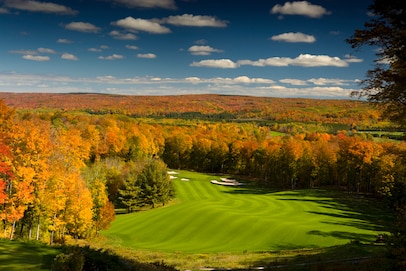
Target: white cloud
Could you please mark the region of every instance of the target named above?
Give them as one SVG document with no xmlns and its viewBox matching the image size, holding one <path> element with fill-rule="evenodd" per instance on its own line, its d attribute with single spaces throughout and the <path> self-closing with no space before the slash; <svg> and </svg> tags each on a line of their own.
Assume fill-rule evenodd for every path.
<svg viewBox="0 0 406 271">
<path fill-rule="evenodd" d="M 278 4 L 274 6 L 271 10 L 272 15 L 273 14 L 292 15 L 301 15 L 313 18 L 319 18 L 325 15 L 332 13 L 328 11 L 323 7 L 318 5 L 314 5 L 306 1 L 295 1 L 293 2 L 286 2 L 283 6 Z"/>
<path fill-rule="evenodd" d="M 292 85 L 299 86 L 303 86 L 307 85 L 307 82 L 305 80 L 295 79 L 285 78 L 287 79 L 283 79 L 279 80 L 279 82 Z"/>
<path fill-rule="evenodd" d="M 296 58 L 292 61 L 291 65 L 295 66 L 312 67 L 330 66 L 339 67 L 347 67 L 348 63 L 338 57 L 333 57 L 326 55 L 319 55 L 301 54 Z"/>
<path fill-rule="evenodd" d="M 249 60 L 243 60 L 237 61 L 238 65 L 248 65 L 261 67 L 270 66 L 280 66 L 278 67 L 287 66 L 291 66 L 314 67 L 332 66 L 337 67 L 347 67 L 348 63 L 344 60 L 343 60 L 338 57 L 333 57 L 325 55 L 320 55 L 300 54 L 297 58 L 279 57 L 273 57 L 265 59 L 260 59 L 255 61 Z"/>
<path fill-rule="evenodd" d="M 88 51 L 93 52 L 102 52 L 102 49 L 98 48 L 89 48 Z"/>
<path fill-rule="evenodd" d="M 308 35 L 300 32 L 292 33 L 294 32 L 290 32 L 288 33 L 284 33 L 277 35 L 271 37 L 271 40 L 278 41 L 280 41 L 292 43 L 297 43 L 301 42 L 306 43 L 312 43 L 316 41 L 315 37 L 312 35 Z"/>
<path fill-rule="evenodd" d="M 274 82 L 273 80 L 260 78 L 250 78 L 247 76 L 240 76 L 235 78 L 234 77 L 233 81 L 239 83 L 252 84 L 250 83 L 259 84 L 273 84 Z"/>
<path fill-rule="evenodd" d="M 174 0 L 113 0 L 118 3 L 123 4 L 129 7 L 149 8 L 157 8 L 172 9 L 176 9 L 176 5 Z"/>
<path fill-rule="evenodd" d="M 22 58 L 28 60 L 36 61 L 41 62 L 49 61 L 50 59 L 50 57 L 48 56 L 32 55 L 28 54 L 29 55 L 23 55 Z"/>
<path fill-rule="evenodd" d="M 279 67 L 288 66 L 292 61 L 292 59 L 291 58 L 283 57 L 273 57 L 265 59 L 260 59 L 255 61 L 249 60 L 240 60 L 236 63 L 239 65 L 247 65 L 259 67 L 271 66 L 275 66 Z"/>
<path fill-rule="evenodd" d="M 138 18 L 136 19 L 130 16 L 120 20 L 113 22 L 110 24 L 117 26 L 127 29 L 131 31 L 142 31 L 151 33 L 156 34 L 161 34 L 170 33 L 171 31 L 170 29 L 159 24 L 159 23 L 148 20 Z"/>
<path fill-rule="evenodd" d="M 68 53 L 64 53 L 61 55 L 61 59 L 67 60 L 71 60 L 75 61 L 79 60 L 78 57 L 72 54 Z"/>
<path fill-rule="evenodd" d="M 9 51 L 10 53 L 17 54 L 29 55 L 33 55 L 38 54 L 38 51 L 34 50 L 27 50 L 21 49 L 19 50 L 13 50 Z"/>
<path fill-rule="evenodd" d="M 57 52 L 55 50 L 47 48 L 39 48 L 36 50 L 23 50 L 25 49 L 17 50 L 12 50 L 8 52 L 15 54 L 32 55 L 37 55 L 41 53 L 42 54 L 56 54 Z"/>
<path fill-rule="evenodd" d="M 90 33 L 97 33 L 102 29 L 90 23 L 82 22 L 71 22 L 65 26 L 66 29 L 76 31 Z"/>
<path fill-rule="evenodd" d="M 140 58 L 153 59 L 157 57 L 155 54 L 149 53 L 145 53 L 147 54 L 137 54 L 137 57 Z"/>
<path fill-rule="evenodd" d="M 188 50 L 192 55 L 211 55 L 211 53 L 216 53 L 223 52 L 222 50 L 216 49 L 209 46 L 199 45 L 193 45 L 195 46 L 191 46 Z"/>
<path fill-rule="evenodd" d="M 42 2 L 26 0 L 8 0 L 4 1 L 4 7 L 15 9 L 33 12 L 51 13 L 69 15 L 74 15 L 78 13 L 78 12 L 66 6 L 49 2 Z"/>
<path fill-rule="evenodd" d="M 74 42 L 72 41 L 67 39 L 61 38 L 60 37 L 57 41 L 57 43 L 68 44 L 70 44 Z"/>
<path fill-rule="evenodd" d="M 46 48 L 39 48 L 37 49 L 39 53 L 55 54 L 56 54 L 56 51 L 52 49 Z"/>
<path fill-rule="evenodd" d="M 217 85 L 223 84 L 227 85 L 234 84 L 232 85 L 239 84 L 263 84 L 267 85 L 275 83 L 274 82 L 274 81 L 270 79 L 260 78 L 251 78 L 247 76 L 237 76 L 239 77 L 231 78 L 226 78 L 222 77 L 210 78 L 188 77 L 184 79 L 187 82 L 189 82 L 193 84 L 219 84 Z"/>
<path fill-rule="evenodd" d="M 336 86 L 348 85 L 349 82 L 349 80 L 338 79 L 320 78 L 314 78 L 307 80 L 307 81 L 312 83 L 316 85 L 322 85 L 320 86 L 329 85 L 338 85 Z M 350 81 L 350 82 L 357 83 L 354 81 Z"/>
<path fill-rule="evenodd" d="M 129 45 L 124 46 L 128 49 L 133 50 L 138 50 L 141 48 L 137 47 L 139 46 Z"/>
<path fill-rule="evenodd" d="M 117 54 L 113 54 L 109 56 L 99 56 L 98 58 L 102 60 L 115 60 L 122 59 L 125 57 L 122 55 Z"/>
<path fill-rule="evenodd" d="M 113 30 L 108 34 L 116 39 L 123 40 L 136 40 L 137 38 L 137 36 L 135 34 L 131 33 L 123 33 L 119 31 Z"/>
<path fill-rule="evenodd" d="M 217 18 L 210 16 L 206 16 L 187 14 L 182 14 L 184 15 L 170 16 L 162 20 L 163 22 L 174 25 L 179 26 L 183 26 L 204 27 L 226 27 L 228 22 L 227 21 L 219 20 Z"/>
<path fill-rule="evenodd" d="M 229 59 L 212 59 L 208 60 L 203 60 L 198 62 L 194 62 L 189 66 L 196 67 L 201 67 L 216 68 L 220 68 L 227 69 L 232 68 L 230 69 L 238 68 L 239 65 L 231 60 Z"/>
<path fill-rule="evenodd" d="M 0 14 L 9 14 L 10 12 L 8 9 L 0 7 Z"/>
<path fill-rule="evenodd" d="M 111 75 L 93 77 L 91 78 L 58 76 L 54 75 L 20 74 L 16 73 L 0 73 L 0 91 L 27 92 L 50 92 L 54 93 L 79 92 L 110 93 L 114 90 L 115 94 L 146 95 L 206 94 L 210 93 L 217 94 L 224 94 L 245 95 L 248 93 L 253 96 L 290 97 L 349 99 L 349 94 L 353 91 L 360 90 L 353 87 L 344 88 L 333 84 L 329 86 L 302 87 L 298 86 L 292 87 L 277 85 L 271 79 L 261 78 L 253 78 L 243 75 L 233 78 L 216 77 L 212 78 L 189 77 L 183 78 L 162 78 L 150 76 L 142 77 L 119 78 Z"/>
<path fill-rule="evenodd" d="M 186 77 L 185 79 L 187 82 L 196 83 L 202 82 L 202 80 L 198 77 Z"/>
<path fill-rule="evenodd" d="M 359 63 L 363 62 L 363 59 L 358 58 L 354 56 L 348 54 L 346 55 L 345 56 L 345 61 L 349 63 Z"/>
</svg>

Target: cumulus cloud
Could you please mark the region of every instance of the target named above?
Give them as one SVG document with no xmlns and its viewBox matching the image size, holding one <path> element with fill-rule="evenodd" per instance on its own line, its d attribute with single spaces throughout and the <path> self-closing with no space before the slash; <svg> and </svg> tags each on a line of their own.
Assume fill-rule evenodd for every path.
<svg viewBox="0 0 406 271">
<path fill-rule="evenodd" d="M 122 59 L 125 57 L 122 55 L 117 54 L 113 54 L 109 56 L 99 56 L 98 58 L 102 60 L 115 60 Z"/>
<path fill-rule="evenodd" d="M 125 46 L 127 49 L 134 50 L 138 50 L 141 49 L 137 46 L 133 45 L 127 45 Z"/>
<path fill-rule="evenodd" d="M 135 34 L 131 33 L 123 33 L 119 31 L 114 30 L 110 32 L 109 35 L 116 39 L 123 40 L 136 40 L 137 38 L 137 36 Z"/>
<path fill-rule="evenodd" d="M 223 68 L 237 68 L 244 65 L 260 67 L 272 66 L 277 67 L 297 66 L 306 67 L 325 67 L 329 66 L 336 67 L 348 67 L 348 62 L 337 57 L 333 57 L 326 55 L 320 55 L 300 54 L 297 58 L 281 57 L 273 57 L 265 59 L 251 60 L 239 60 L 235 62 L 229 59 L 222 59 L 212 60 L 214 59 L 203 60 L 198 62 L 194 62 L 189 66 L 196 67 Z"/>
<path fill-rule="evenodd" d="M 138 18 L 134 18 L 130 16 L 123 19 L 119 20 L 110 24 L 121 27 L 131 31 L 142 31 L 151 33 L 156 34 L 161 34 L 170 33 L 171 31 L 170 29 L 164 26 L 163 26 L 156 22 L 148 20 Z"/>
<path fill-rule="evenodd" d="M 184 80 L 193 84 L 224 84 L 228 84 L 226 85 L 233 84 L 272 84 L 275 82 L 274 81 L 270 79 L 260 78 L 251 78 L 247 76 L 243 75 L 245 76 L 240 76 L 233 78 L 224 77 L 208 78 L 190 77 L 186 77 Z"/>
<path fill-rule="evenodd" d="M 315 67 L 323 67 L 327 66 L 340 67 L 348 67 L 348 62 L 337 57 L 333 57 L 326 55 L 320 55 L 300 54 L 297 58 L 279 57 L 273 57 L 265 59 L 260 59 L 255 61 L 249 60 L 241 60 L 236 63 L 239 65 L 248 65 L 261 67 L 270 66 L 284 67 L 289 66 Z"/>
<path fill-rule="evenodd" d="M 274 83 L 274 81 L 269 79 L 259 78 L 251 78 L 247 76 L 240 76 L 235 78 L 232 80 L 238 83 L 243 83 L 248 84 L 252 83 L 257 84 L 270 84 Z"/>
<path fill-rule="evenodd" d="M 216 53 L 223 52 L 222 50 L 216 49 L 209 46 L 205 46 L 196 45 L 192 46 L 187 50 L 193 55 L 211 55 L 211 53 Z"/>
<path fill-rule="evenodd" d="M 50 57 L 49 56 L 33 55 L 27 54 L 29 55 L 23 55 L 22 58 L 28 60 L 36 61 L 41 62 L 49 61 L 50 59 Z"/>
<path fill-rule="evenodd" d="M 0 73 L 0 91 L 31 92 L 87 92 L 104 93 L 113 91 L 118 94 L 162 95 L 173 94 L 190 94 L 209 93 L 224 94 L 245 95 L 249 93 L 254 96 L 289 97 L 305 97 L 346 99 L 350 98 L 349 94 L 353 91 L 357 91 L 356 87 L 344 87 L 334 84 L 332 78 L 331 85 L 322 85 L 301 87 L 302 86 L 285 86 L 276 84 L 272 80 L 265 78 L 254 78 L 244 75 L 232 78 L 225 77 L 203 78 L 198 77 L 174 78 L 162 78 L 149 76 L 121 78 L 110 75 L 91 77 L 87 78 L 83 77 L 73 77 L 50 75 L 7 73 Z M 349 80 L 348 83 L 356 83 L 355 80 Z M 287 80 L 301 80 L 292 78 Z"/>
<path fill-rule="evenodd" d="M 146 8 L 157 8 L 172 9 L 176 9 L 176 5 L 174 0 L 114 0 L 116 3 L 123 4 L 129 7 Z"/>
<path fill-rule="evenodd" d="M 57 40 L 57 43 L 68 44 L 70 44 L 74 42 L 68 39 L 60 38 Z"/>
<path fill-rule="evenodd" d="M 90 23 L 82 22 L 71 22 L 65 26 L 66 29 L 75 31 L 91 33 L 97 33 L 102 29 Z"/>
<path fill-rule="evenodd" d="M 279 82 L 292 85 L 299 86 L 303 86 L 307 85 L 307 82 L 304 80 L 297 79 L 285 78 L 287 79 L 283 79 L 279 80 Z"/>
<path fill-rule="evenodd" d="M 352 80 L 351 81 L 347 80 L 339 79 L 319 78 L 314 78 L 307 80 L 307 81 L 312 83 L 316 85 L 322 85 L 320 86 L 329 85 L 336 85 L 340 86 L 344 85 L 348 85 L 349 82 L 357 83 Z"/>
<path fill-rule="evenodd" d="M 55 54 L 56 54 L 56 51 L 52 49 L 46 48 L 39 48 L 37 49 L 39 53 Z"/>
<path fill-rule="evenodd" d="M 8 8 L 33 12 L 51 13 L 67 15 L 76 15 L 78 12 L 66 6 L 49 2 L 30 1 L 24 0 L 7 0 L 5 1 L 4 2 L 4 6 Z"/>
<path fill-rule="evenodd" d="M 8 9 L 0 7 L 0 14 L 9 14 L 10 12 Z"/>
<path fill-rule="evenodd" d="M 231 60 L 229 59 L 211 59 L 209 60 L 203 60 L 198 62 L 194 62 L 189 66 L 196 67 L 203 67 L 216 68 L 231 69 L 238 68 L 239 65 Z"/>
<path fill-rule="evenodd" d="M 68 60 L 76 61 L 80 59 L 76 56 L 72 54 L 68 53 L 64 53 L 61 55 L 61 59 Z"/>
<path fill-rule="evenodd" d="M 100 48 L 89 48 L 88 51 L 93 52 L 102 52 L 102 49 Z"/>
<path fill-rule="evenodd" d="M 349 63 L 358 63 L 363 62 L 363 59 L 358 58 L 354 56 L 348 54 L 346 55 L 345 56 L 345 61 L 347 61 Z"/>
<path fill-rule="evenodd" d="M 54 50 L 49 48 L 39 48 L 36 50 L 27 50 L 23 49 L 19 50 L 12 50 L 8 52 L 15 54 L 32 55 L 37 55 L 41 53 L 42 54 L 54 54 L 58 53 Z"/>
<path fill-rule="evenodd" d="M 327 15 L 332 13 L 330 12 L 323 7 L 318 5 L 314 5 L 306 1 L 294 1 L 292 2 L 286 2 L 283 6 L 279 4 L 275 5 L 271 10 L 270 12 L 273 14 L 290 15 L 299 15 L 306 16 L 312 18 L 320 18 L 324 15 Z"/>
<path fill-rule="evenodd" d="M 9 51 L 9 53 L 18 54 L 29 55 L 33 55 L 38 54 L 38 51 L 36 50 L 29 50 L 21 49 L 19 50 L 13 50 Z"/>
<path fill-rule="evenodd" d="M 140 58 L 153 59 L 157 57 L 155 54 L 149 53 L 145 53 L 147 54 L 137 54 L 137 57 Z"/>
<path fill-rule="evenodd" d="M 309 35 L 299 32 L 294 33 L 292 32 L 287 32 L 289 33 L 284 33 L 277 35 L 271 37 L 271 40 L 275 41 L 279 41 L 293 43 L 302 43 L 300 42 L 307 43 L 314 43 L 316 40 L 314 36 L 313 35 Z"/>
<path fill-rule="evenodd" d="M 226 27 L 228 22 L 227 21 L 219 20 L 217 18 L 210 16 L 206 16 L 187 14 L 182 14 L 184 15 L 170 16 L 162 20 L 162 22 L 178 26 L 183 26 L 204 27 Z"/>
</svg>

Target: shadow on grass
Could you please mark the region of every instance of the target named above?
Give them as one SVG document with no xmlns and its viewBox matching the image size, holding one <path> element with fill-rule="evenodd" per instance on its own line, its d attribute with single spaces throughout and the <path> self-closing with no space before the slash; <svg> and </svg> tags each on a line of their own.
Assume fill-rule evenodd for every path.
<svg viewBox="0 0 406 271">
<path fill-rule="evenodd" d="M 43 244 L 29 242 L 11 241 L 2 239 L 4 240 L 0 240 L 0 270 L 32 270 L 49 269 L 51 268 L 50 264 L 52 260 L 60 251 L 57 247 L 50 247 Z"/>
<path fill-rule="evenodd" d="M 391 264 L 390 260 L 386 257 L 386 246 L 379 246 L 371 244 L 366 245 L 355 242 L 344 245 L 312 250 L 313 249 L 300 250 L 300 249 L 292 251 L 279 253 L 279 254 L 270 256 L 269 258 L 263 258 L 259 261 L 255 261 L 250 263 L 251 266 L 260 267 L 264 270 L 334 270 L 361 271 L 359 270 L 376 271 L 389 270 Z M 336 234 L 341 235 L 341 233 Z"/>
<path fill-rule="evenodd" d="M 255 195 L 270 194 L 278 200 L 288 202 L 292 202 L 315 203 L 324 209 L 308 210 L 308 213 L 320 216 L 321 223 L 340 226 L 346 226 L 377 233 L 374 234 L 362 234 L 350 232 L 337 231 L 327 232 L 322 232 L 316 229 L 308 232 L 311 235 L 327 236 L 350 241 L 353 240 L 361 242 L 372 242 L 380 233 L 391 231 L 393 226 L 393 214 L 384 202 L 378 199 L 334 190 L 313 189 L 289 191 L 278 191 L 252 186 L 234 189 L 226 192 L 232 194 L 250 194 Z M 295 249 L 293 246 L 285 249 Z"/>
<path fill-rule="evenodd" d="M 376 235 L 368 234 L 357 233 L 341 231 L 335 231 L 325 232 L 317 230 L 314 230 L 307 232 L 307 234 L 320 236 L 327 237 L 331 236 L 339 239 L 352 240 L 356 240 L 360 242 L 371 242 L 375 237 L 376 239 Z"/>
</svg>

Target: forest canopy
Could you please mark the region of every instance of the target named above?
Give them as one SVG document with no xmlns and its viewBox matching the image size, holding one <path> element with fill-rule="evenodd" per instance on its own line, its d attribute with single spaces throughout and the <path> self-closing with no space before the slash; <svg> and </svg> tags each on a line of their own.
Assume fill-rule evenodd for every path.
<svg viewBox="0 0 406 271">
<path fill-rule="evenodd" d="M 86 238 L 107 227 L 114 218 L 114 208 L 124 208 L 129 211 L 136 211 L 142 208 L 152 208 L 169 203 L 174 194 L 171 181 L 167 173 L 168 169 L 183 169 L 241 176 L 252 179 L 258 185 L 282 189 L 313 188 L 327 186 L 353 193 L 363 193 L 391 199 L 404 180 L 405 170 L 406 145 L 404 141 L 377 140 L 366 134 L 357 132 L 356 127 L 382 125 L 377 109 L 361 109 L 357 106 L 337 110 L 335 114 L 345 115 L 349 112 L 357 112 L 354 118 L 349 118 L 347 126 L 337 123 L 335 127 L 347 127 L 343 130 L 322 128 L 335 122 L 304 122 L 235 120 L 231 121 L 211 121 L 175 119 L 139 118 L 122 114 L 95 114 L 84 111 L 45 109 L 12 109 L 1 101 L 0 144 L 1 169 L 0 182 L 0 213 L 6 237 L 11 239 L 17 236 L 32 239 L 58 241 L 70 238 Z M 313 117 L 315 109 L 327 111 L 329 101 L 295 100 L 303 109 L 296 112 L 300 120 Z M 340 103 L 331 102 L 333 108 Z"/>
</svg>

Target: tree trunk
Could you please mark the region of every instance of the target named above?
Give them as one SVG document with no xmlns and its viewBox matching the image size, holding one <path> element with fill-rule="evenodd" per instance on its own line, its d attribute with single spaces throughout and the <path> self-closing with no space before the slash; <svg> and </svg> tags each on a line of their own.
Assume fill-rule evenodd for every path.
<svg viewBox="0 0 406 271">
<path fill-rule="evenodd" d="M 38 216 L 38 220 L 36 232 L 36 240 L 38 241 L 39 240 L 40 232 L 40 216 Z"/>
<path fill-rule="evenodd" d="M 16 221 L 14 220 L 12 225 L 12 229 L 10 233 L 10 240 L 13 240 L 15 228 Z"/>
</svg>

